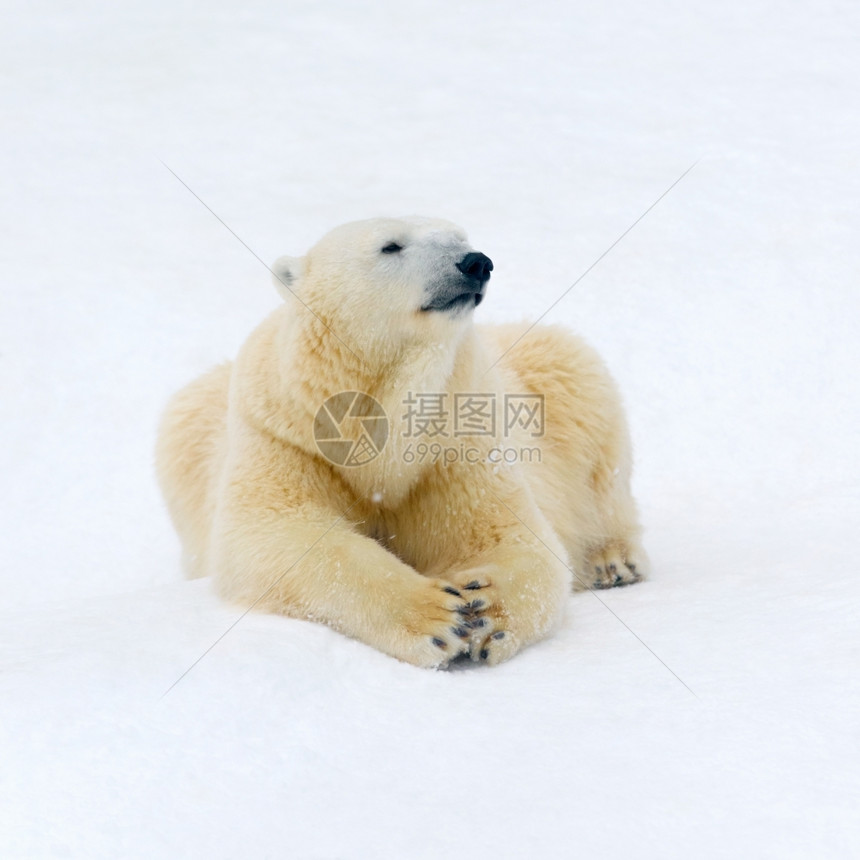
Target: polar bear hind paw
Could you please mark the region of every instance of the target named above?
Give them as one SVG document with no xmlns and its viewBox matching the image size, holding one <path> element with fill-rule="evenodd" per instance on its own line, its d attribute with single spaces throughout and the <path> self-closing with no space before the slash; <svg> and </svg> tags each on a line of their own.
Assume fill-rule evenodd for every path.
<svg viewBox="0 0 860 860">
<path fill-rule="evenodd" d="M 575 583 L 575 587 L 584 588 L 605 589 L 630 585 L 642 581 L 645 577 L 645 563 L 640 552 L 632 551 L 624 545 L 609 545 L 594 552 L 589 556 L 584 575 L 576 579 L 581 580 Z"/>
</svg>

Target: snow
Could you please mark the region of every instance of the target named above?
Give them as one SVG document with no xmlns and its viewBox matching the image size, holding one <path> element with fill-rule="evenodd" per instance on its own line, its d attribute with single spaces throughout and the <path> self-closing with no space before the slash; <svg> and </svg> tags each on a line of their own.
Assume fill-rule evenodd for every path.
<svg viewBox="0 0 860 860">
<path fill-rule="evenodd" d="M 857 170 L 860 7 L 848 2 L 556 2 L 194 3 L 9 0 L 0 39 L 3 166 L 0 346 L 0 523 L 0 853 L 5 857 L 183 857 L 433 858 L 465 853 L 499 857 L 855 857 L 858 853 L 858 589 L 853 544 L 860 522 L 860 410 L 857 323 L 860 306 L 860 175 Z M 693 168 L 546 316 L 583 332 L 603 353 L 626 396 L 637 454 L 636 483 L 655 575 L 631 589 L 571 596 L 563 630 L 502 666 L 425 673 L 316 625 L 250 613 L 217 600 L 206 581 L 182 581 L 177 544 L 153 481 L 151 456 L 158 413 L 173 389 L 234 351 L 278 298 L 260 261 L 302 251 L 331 226 L 361 216 L 420 213 L 460 222 L 496 266 L 479 321 L 533 319 L 543 313 L 695 162 Z"/>
</svg>

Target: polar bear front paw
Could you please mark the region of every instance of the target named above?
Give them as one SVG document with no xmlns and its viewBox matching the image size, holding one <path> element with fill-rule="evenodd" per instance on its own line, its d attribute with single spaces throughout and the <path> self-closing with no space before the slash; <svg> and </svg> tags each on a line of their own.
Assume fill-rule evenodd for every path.
<svg viewBox="0 0 860 860">
<path fill-rule="evenodd" d="M 625 545 L 611 544 L 594 552 L 589 556 L 583 575 L 576 577 L 573 587 L 578 590 L 587 588 L 604 589 L 637 583 L 646 577 L 644 553 L 640 550 L 632 550 Z"/>
<path fill-rule="evenodd" d="M 436 579 L 425 579 L 404 604 L 395 610 L 396 619 L 395 646 L 390 649 L 396 657 L 414 665 L 430 668 L 440 667 L 469 649 L 471 632 L 466 623 L 473 616 L 469 601 L 456 586 L 444 580 Z"/>
<path fill-rule="evenodd" d="M 463 626 L 469 630 L 468 654 L 473 662 L 494 665 L 510 658 L 521 649 L 516 637 L 509 628 L 507 612 L 503 608 L 497 591 L 484 569 L 473 569 L 454 575 L 453 580 L 468 602 L 461 611 Z"/>
</svg>

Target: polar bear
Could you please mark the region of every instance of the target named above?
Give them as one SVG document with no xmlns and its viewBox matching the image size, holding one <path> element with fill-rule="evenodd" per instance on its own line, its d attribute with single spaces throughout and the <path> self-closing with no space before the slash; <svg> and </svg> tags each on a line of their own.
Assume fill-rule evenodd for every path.
<svg viewBox="0 0 860 860">
<path fill-rule="evenodd" d="M 549 634 L 559 624 L 569 589 L 629 584 L 643 577 L 646 561 L 630 485 L 631 457 L 628 433 L 617 389 L 593 349 L 559 326 L 474 326 L 473 313 L 485 296 L 493 263 L 470 246 L 462 229 L 445 221 L 422 218 L 381 218 L 347 224 L 330 232 L 302 258 L 281 257 L 273 267 L 275 285 L 286 301 L 249 336 L 234 362 L 218 366 L 173 396 L 161 423 L 156 458 L 159 481 L 181 542 L 188 576 L 212 575 L 222 596 L 250 607 L 318 621 L 413 665 L 436 668 L 461 655 L 494 665 Z"/>
</svg>

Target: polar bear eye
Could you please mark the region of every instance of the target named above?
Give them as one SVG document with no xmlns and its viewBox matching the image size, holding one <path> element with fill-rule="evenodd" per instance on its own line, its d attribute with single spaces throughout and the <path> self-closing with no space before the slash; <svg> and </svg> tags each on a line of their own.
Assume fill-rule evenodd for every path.
<svg viewBox="0 0 860 860">
<path fill-rule="evenodd" d="M 391 242 L 382 248 L 381 251 L 382 253 L 389 254 L 397 253 L 403 250 L 402 246 L 394 242 Z"/>
</svg>

